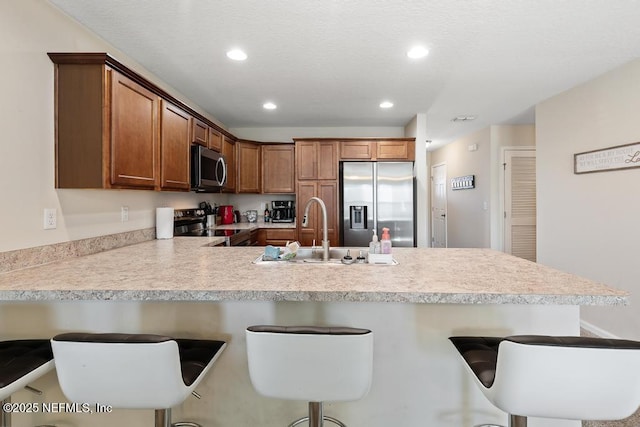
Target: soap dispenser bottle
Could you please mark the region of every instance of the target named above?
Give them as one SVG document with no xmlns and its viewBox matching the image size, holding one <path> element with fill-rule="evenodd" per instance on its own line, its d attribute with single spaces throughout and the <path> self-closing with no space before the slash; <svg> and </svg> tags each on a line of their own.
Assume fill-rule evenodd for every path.
<svg viewBox="0 0 640 427">
<path fill-rule="evenodd" d="M 380 244 L 381 248 L 381 253 L 384 254 L 391 254 L 391 250 L 392 246 L 391 239 L 389 232 L 389 228 L 384 227 L 386 228 L 383 228 L 383 232 Z"/>
<path fill-rule="evenodd" d="M 372 241 L 369 244 L 369 253 L 372 254 L 376 254 L 380 253 L 380 243 L 379 243 L 377 234 L 375 228 L 373 231 Z"/>
</svg>

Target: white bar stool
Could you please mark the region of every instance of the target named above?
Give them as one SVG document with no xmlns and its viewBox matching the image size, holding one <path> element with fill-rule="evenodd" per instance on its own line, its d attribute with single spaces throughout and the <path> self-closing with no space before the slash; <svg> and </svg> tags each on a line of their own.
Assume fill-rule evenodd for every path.
<svg viewBox="0 0 640 427">
<path fill-rule="evenodd" d="M 177 339 L 165 336 L 146 334 L 121 334 L 65 333 L 54 337 L 51 341 L 58 378 L 63 393 L 71 402 L 110 405 L 114 408 L 155 409 L 155 427 L 171 427 L 171 407 L 180 404 L 189 396 L 211 368 L 226 346 L 226 342 L 209 340 Z M 192 423 L 177 423 L 184 425 L 195 425 Z"/>
<path fill-rule="evenodd" d="M 635 412 L 640 404 L 640 342 L 599 338 L 523 335 L 504 337 L 450 337 L 451 341 L 459 352 L 477 384 L 489 401 L 500 409 L 509 413 L 509 427 L 527 427 L 527 417 L 535 417 L 580 420 L 616 420 L 626 418 Z"/>
<path fill-rule="evenodd" d="M 373 357 L 373 334 L 370 330 L 344 327 L 324 327 L 250 326 L 246 331 L 248 363 L 251 381 L 256 391 L 262 395 L 282 399 L 308 401 L 308 415 L 291 423 L 290 427 L 296 426 L 308 420 L 310 427 L 321 427 L 325 420 L 344 427 L 342 422 L 334 418 L 323 415 L 323 401 L 351 401 L 363 398 L 369 391 L 372 379 Z"/>
<path fill-rule="evenodd" d="M 38 394 L 42 392 L 27 386 L 30 382 L 34 381 L 54 368 L 53 356 L 49 339 L 36 339 L 34 340 L 16 340 L 0 342 L 0 397 L 3 407 L 0 413 L 0 427 L 11 427 L 11 412 L 4 412 L 4 405 L 11 403 L 11 395 L 15 392 L 26 387 Z"/>
</svg>

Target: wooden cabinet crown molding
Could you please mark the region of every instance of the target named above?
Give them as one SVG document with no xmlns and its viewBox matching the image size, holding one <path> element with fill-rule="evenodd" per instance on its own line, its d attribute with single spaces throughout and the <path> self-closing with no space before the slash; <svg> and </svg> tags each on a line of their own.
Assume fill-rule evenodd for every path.
<svg viewBox="0 0 640 427">
<path fill-rule="evenodd" d="M 175 97 L 122 63 L 106 52 L 72 53 L 49 52 L 48 56 L 54 64 L 98 65 L 103 64 L 125 76 L 164 99 L 181 108 L 195 118 L 205 123 L 210 127 L 227 136 L 235 139 L 235 136 L 229 132 L 202 115 L 187 104 Z"/>
</svg>

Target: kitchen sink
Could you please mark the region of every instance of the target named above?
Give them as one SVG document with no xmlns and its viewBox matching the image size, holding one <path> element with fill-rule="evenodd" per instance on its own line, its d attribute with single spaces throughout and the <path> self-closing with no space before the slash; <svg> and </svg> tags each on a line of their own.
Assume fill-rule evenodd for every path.
<svg viewBox="0 0 640 427">
<path fill-rule="evenodd" d="M 321 247 L 300 247 L 297 252 L 295 257 L 288 260 L 264 260 L 262 254 L 253 261 L 254 264 L 292 263 L 290 264 L 332 264 L 343 265 L 343 258 L 349 253 L 353 260 L 353 264 L 361 263 L 366 264 L 368 260 L 368 248 L 338 247 L 333 247 L 329 249 L 329 261 L 323 261 L 323 252 Z M 360 252 L 365 259 L 363 262 L 358 262 L 357 258 Z M 394 258 L 393 265 L 398 264 Z"/>
</svg>

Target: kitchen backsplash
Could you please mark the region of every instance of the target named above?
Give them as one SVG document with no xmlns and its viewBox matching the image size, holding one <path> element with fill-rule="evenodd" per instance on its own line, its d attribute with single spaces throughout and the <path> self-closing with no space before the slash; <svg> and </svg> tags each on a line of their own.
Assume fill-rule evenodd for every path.
<svg viewBox="0 0 640 427">
<path fill-rule="evenodd" d="M 130 245 L 154 239 L 155 237 L 155 227 L 146 229 L 132 231 L 89 238 L 24 249 L 2 252 L 0 252 L 0 273 L 6 272 L 62 260 L 66 258 L 82 256 Z"/>
<path fill-rule="evenodd" d="M 228 203 L 234 206 L 234 209 L 238 210 L 243 214 L 248 210 L 257 210 L 260 218 L 264 215 L 265 203 L 269 203 L 269 208 L 271 211 L 271 201 L 276 200 L 295 200 L 296 199 L 294 195 L 287 194 L 281 195 L 275 194 L 264 194 L 260 195 L 250 194 L 235 194 L 229 196 Z M 245 217 L 243 217 L 242 221 L 246 221 Z"/>
</svg>

